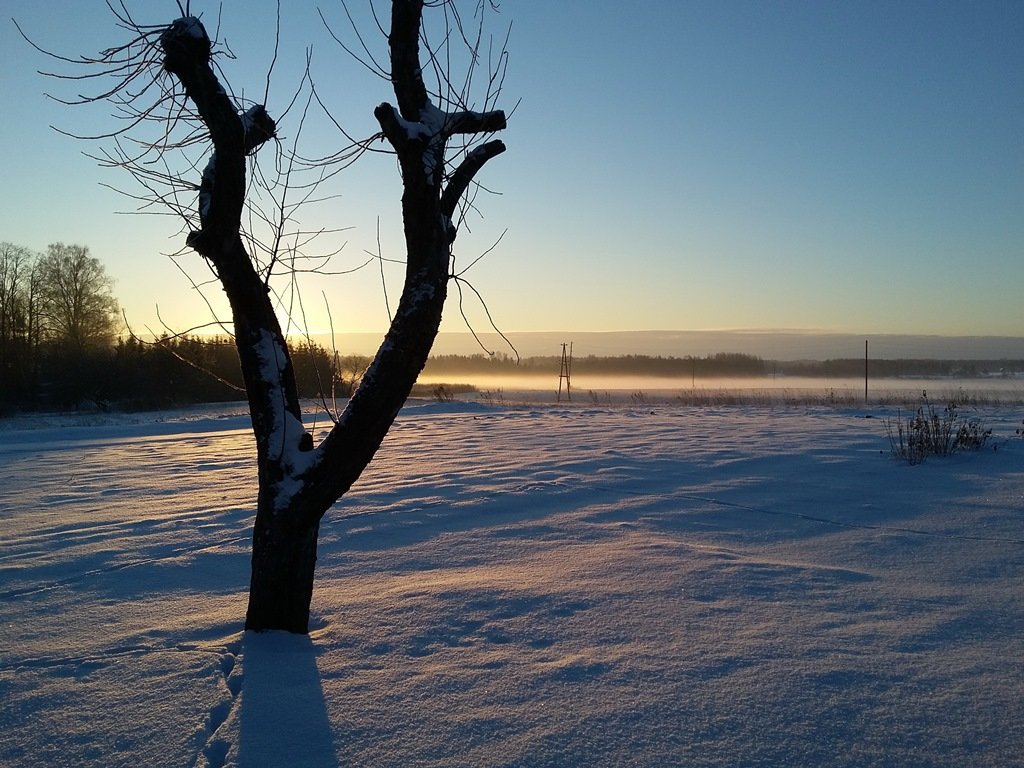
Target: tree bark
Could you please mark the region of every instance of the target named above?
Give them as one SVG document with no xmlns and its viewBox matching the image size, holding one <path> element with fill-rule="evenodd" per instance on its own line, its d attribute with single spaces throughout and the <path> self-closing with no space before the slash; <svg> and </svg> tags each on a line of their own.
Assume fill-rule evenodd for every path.
<svg viewBox="0 0 1024 768">
<path fill-rule="evenodd" d="M 254 527 L 252 561 L 249 600 L 245 623 L 246 628 L 255 630 L 276 629 L 307 635 L 317 553 L 319 522 L 290 524 L 290 520 L 314 518 L 319 519 L 318 515 L 284 515 L 278 524 L 274 524 L 278 517 L 261 502 Z"/>
</svg>

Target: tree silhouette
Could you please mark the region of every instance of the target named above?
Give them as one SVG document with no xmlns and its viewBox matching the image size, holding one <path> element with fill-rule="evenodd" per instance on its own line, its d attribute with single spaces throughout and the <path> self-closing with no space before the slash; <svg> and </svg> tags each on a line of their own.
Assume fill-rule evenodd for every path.
<svg viewBox="0 0 1024 768">
<path fill-rule="evenodd" d="M 33 257 L 29 249 L 3 241 L 0 245 L 0 404 L 24 396 L 31 368 L 30 351 L 30 322 L 29 311 L 32 298 L 30 294 L 33 266 Z"/>
<path fill-rule="evenodd" d="M 39 311 L 45 337 L 68 352 L 79 355 L 91 348 L 108 347 L 113 343 L 119 327 L 118 304 L 113 294 L 113 282 L 100 261 L 90 255 L 87 247 L 57 243 L 49 245 L 46 253 L 39 257 L 35 265 L 39 289 Z"/>
<path fill-rule="evenodd" d="M 163 29 L 137 25 L 122 9 L 118 21 L 138 35 L 129 44 L 81 62 L 103 67 L 122 84 L 105 94 L 135 126 L 154 119 L 159 107 L 168 133 L 161 141 L 137 142 L 142 149 L 133 154 L 119 141 L 105 160 L 128 169 L 147 191 L 143 201 L 163 203 L 190 224 L 186 244 L 207 261 L 226 294 L 257 447 L 258 488 L 246 628 L 256 630 L 279 629 L 307 633 L 321 517 L 351 486 L 375 454 L 421 372 L 439 328 L 451 273 L 451 248 L 467 205 L 472 204 L 474 178 L 486 162 L 506 149 L 502 143 L 486 136 L 505 127 L 505 113 L 488 107 L 499 90 L 506 55 L 501 50 L 499 72 L 490 73 L 483 111 L 469 108 L 469 76 L 456 85 L 422 31 L 424 0 L 392 0 L 387 78 L 392 82 L 397 106 L 382 102 L 373 112 L 397 157 L 403 181 L 402 209 L 406 252 L 405 284 L 388 333 L 358 387 L 320 445 L 304 429 L 293 365 L 270 290 L 271 271 L 282 262 L 273 247 L 260 256 L 243 225 L 251 158 L 276 136 L 277 126 L 263 104 L 239 104 L 217 74 L 214 45 L 200 19 L 187 13 Z M 211 148 L 199 184 L 178 173 L 152 170 L 169 167 L 167 153 L 192 148 L 206 140 Z M 462 40 L 475 62 L 479 38 L 467 33 L 453 0 L 427 3 L 443 12 L 446 28 L 441 47 Z M 156 106 L 139 104 L 150 84 L 161 82 L 167 72 L 180 86 L 160 84 Z M 438 81 L 428 91 L 420 48 L 421 39 L 426 47 L 426 67 Z M 172 126 L 186 125 L 186 137 L 174 142 L 168 137 Z M 181 201 L 191 190 L 196 207 L 191 212 Z"/>
</svg>

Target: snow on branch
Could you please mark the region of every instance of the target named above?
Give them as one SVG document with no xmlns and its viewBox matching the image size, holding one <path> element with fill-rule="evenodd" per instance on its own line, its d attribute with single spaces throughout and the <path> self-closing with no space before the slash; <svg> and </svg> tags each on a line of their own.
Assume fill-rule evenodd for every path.
<svg viewBox="0 0 1024 768">
<path fill-rule="evenodd" d="M 188 244 L 202 253 L 207 236 L 215 232 L 228 233 L 237 238 L 245 197 L 246 157 L 275 135 L 276 126 L 263 105 L 255 105 L 241 114 L 222 86 L 211 66 L 212 44 L 201 21 L 194 17 L 183 17 L 173 22 L 160 36 L 160 44 L 164 54 L 164 68 L 179 79 L 208 131 L 214 147 L 203 175 L 199 198 L 199 210 L 203 233 L 193 233 Z"/>
<path fill-rule="evenodd" d="M 184 17 L 176 20 L 160 35 L 160 42 L 165 56 L 164 65 L 168 72 L 178 75 L 183 67 L 201 65 L 209 62 L 212 51 L 212 43 L 201 21 L 194 17 Z"/>
<path fill-rule="evenodd" d="M 374 115 L 380 124 L 385 136 L 396 150 L 403 151 L 410 143 L 417 142 L 426 143 L 430 138 L 429 128 L 422 122 L 406 120 L 391 104 L 385 102 L 377 106 L 374 110 Z"/>
</svg>

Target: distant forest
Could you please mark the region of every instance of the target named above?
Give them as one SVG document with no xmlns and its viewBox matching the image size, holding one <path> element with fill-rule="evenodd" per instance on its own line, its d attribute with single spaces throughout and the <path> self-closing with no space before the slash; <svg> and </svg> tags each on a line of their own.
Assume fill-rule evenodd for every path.
<svg viewBox="0 0 1024 768">
<path fill-rule="evenodd" d="M 196 403 L 245 400 L 245 395 L 234 341 L 228 338 L 165 337 L 152 342 L 144 342 L 132 337 L 119 339 L 112 347 L 72 351 L 55 347 L 43 350 L 33 358 L 32 367 L 6 371 L 0 390 L 0 414 L 24 410 L 116 409 L 135 410 L 171 407 Z M 323 347 L 303 342 L 290 347 L 300 395 L 306 397 L 346 398 L 370 359 L 359 356 L 334 356 Z"/>
<path fill-rule="evenodd" d="M 111 346 L 70 352 L 56 347 L 34 356 L 32 368 L 6 371 L 0 395 L 0 415 L 17 411 L 89 409 L 140 410 L 245 399 L 235 347 L 230 338 L 166 337 L 147 343 L 134 338 L 119 339 Z M 701 357 L 665 357 L 634 355 L 607 357 L 586 356 L 572 360 L 572 374 L 678 378 L 682 387 L 697 379 L 778 375 L 841 378 L 863 377 L 864 359 L 787 362 L 770 361 L 746 354 L 725 353 Z M 308 398 L 347 399 L 371 360 L 360 355 L 340 356 L 318 345 L 302 342 L 290 347 L 301 396 Z M 506 356 L 466 355 L 443 355 L 430 358 L 424 373 L 452 384 L 472 385 L 474 375 L 545 376 L 557 381 L 561 360 L 558 356 L 525 358 L 518 362 Z M 868 373 L 872 378 L 899 377 L 983 376 L 1024 371 L 1024 361 L 908 360 L 870 360 Z M 431 396 L 431 386 L 418 389 L 419 396 Z"/>
<path fill-rule="evenodd" d="M 864 376 L 864 359 L 834 359 L 822 361 L 773 361 L 742 353 L 721 353 L 702 357 L 687 357 L 633 355 L 604 357 L 588 356 L 574 358 L 571 363 L 572 375 L 606 375 L 675 378 L 723 378 L 779 375 L 821 378 L 860 378 Z M 868 375 L 873 378 L 910 377 L 977 377 L 1024 371 L 1024 360 L 987 360 L 879 359 L 868 361 Z M 562 359 L 558 356 L 542 356 L 525 358 L 518 362 L 506 355 L 444 355 L 431 357 L 424 372 L 434 377 L 466 375 L 547 375 L 558 377 Z"/>
<path fill-rule="evenodd" d="M 167 335 L 150 343 L 123 334 L 119 306 L 113 292 L 113 282 L 100 261 L 83 245 L 52 243 L 42 254 L 8 242 L 0 242 L 0 415 L 13 411 L 94 408 L 139 409 L 245 399 L 236 349 L 230 338 L 204 338 Z M 343 357 L 301 340 L 290 348 L 300 396 L 347 397 L 368 361 L 361 357 Z"/>
<path fill-rule="evenodd" d="M 229 337 L 206 338 L 168 335 L 150 342 L 120 335 L 121 317 L 111 278 L 86 246 L 53 243 L 41 254 L 7 242 L 0 242 L 0 415 L 22 410 L 116 409 L 133 410 L 245 399 L 236 349 Z M 611 357 L 585 356 L 572 359 L 572 374 L 678 378 L 681 386 L 698 379 L 753 377 L 777 375 L 858 379 L 864 375 L 864 359 L 782 362 L 740 353 L 721 353 L 702 357 L 628 355 Z M 368 356 L 341 356 L 314 343 L 299 340 L 289 346 L 300 396 L 307 398 L 347 398 L 370 363 Z M 559 377 L 561 357 L 541 356 L 517 360 L 503 354 L 437 355 L 429 359 L 424 374 L 462 389 L 472 389 L 474 377 L 486 375 Z M 1024 372 L 1024 360 L 869 360 L 869 377 L 970 377 Z M 416 395 L 432 394 L 430 385 L 417 385 Z"/>
</svg>

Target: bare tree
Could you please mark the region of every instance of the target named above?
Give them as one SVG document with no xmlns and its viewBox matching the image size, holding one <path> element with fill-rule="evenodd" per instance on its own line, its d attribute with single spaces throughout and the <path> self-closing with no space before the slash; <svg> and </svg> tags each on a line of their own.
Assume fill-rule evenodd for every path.
<svg viewBox="0 0 1024 768">
<path fill-rule="evenodd" d="M 4 241 L 0 246 L 0 401 L 20 395 L 27 379 L 29 343 L 29 318 L 28 313 L 30 302 L 29 284 L 32 271 L 33 256 L 28 249 Z"/>
<path fill-rule="evenodd" d="M 87 247 L 58 243 L 49 245 L 46 253 L 39 257 L 35 265 L 35 274 L 39 294 L 37 311 L 48 339 L 68 351 L 80 353 L 90 348 L 107 347 L 112 344 L 119 328 L 118 304 L 113 294 L 113 282 L 100 261 L 90 255 Z"/>
<path fill-rule="evenodd" d="M 0 245 L 0 342 L 5 343 L 17 337 L 18 333 L 23 332 L 25 307 L 25 285 L 32 261 L 32 255 L 29 249 L 3 241 Z"/>
<path fill-rule="evenodd" d="M 80 355 L 88 350 L 107 348 L 112 344 L 119 327 L 118 308 L 112 292 L 113 282 L 100 261 L 90 256 L 87 248 L 78 245 L 50 244 L 46 253 L 37 256 L 27 249 L 7 243 L 0 243 L 0 392 L 5 400 L 30 400 L 37 385 L 45 347 L 59 352 L 64 365 L 81 361 Z M 68 360 L 68 354 L 75 356 L 75 360 Z"/>
<path fill-rule="evenodd" d="M 243 227 L 251 158 L 277 135 L 277 125 L 263 104 L 240 104 L 217 75 L 215 46 L 201 20 L 188 12 L 165 28 L 142 27 L 118 10 L 119 21 L 138 35 L 131 43 L 84 62 L 103 66 L 122 83 L 106 94 L 133 126 L 155 118 L 156 106 L 139 107 L 139 97 L 158 82 L 161 119 L 168 125 L 160 141 L 136 143 L 136 151 L 119 142 L 109 163 L 128 168 L 149 192 L 146 203 L 160 202 L 190 223 L 187 245 L 206 260 L 227 295 L 257 448 L 258 488 L 246 628 L 256 630 L 279 629 L 307 633 L 319 528 L 323 515 L 352 485 L 375 454 L 421 372 L 439 328 L 451 273 L 452 243 L 475 192 L 474 179 L 484 164 L 506 148 L 488 135 L 505 127 L 505 113 L 489 107 L 499 89 L 505 58 L 502 48 L 497 69 L 489 74 L 483 110 L 469 108 L 470 76 L 458 86 L 422 28 L 424 4 L 441 12 L 446 23 L 440 48 L 460 39 L 475 61 L 480 38 L 468 33 L 453 0 L 391 0 L 388 67 L 380 70 L 392 82 L 397 106 L 382 102 L 373 112 L 397 157 L 404 187 L 402 206 L 406 250 L 404 287 L 388 333 L 348 404 L 319 446 L 304 428 L 292 364 L 270 285 L 271 271 L 282 262 L 278 238 L 261 256 Z M 154 153 L 165 169 L 169 150 L 186 150 L 206 142 L 211 146 L 199 184 L 138 159 Z M 171 125 L 187 124 L 186 136 L 175 142 L 169 139 Z M 180 201 L 192 191 L 195 209 L 190 212 Z M 369 145 L 360 141 L 354 151 L 334 157 L 346 159 Z M 424 80 L 424 69 L 434 75 L 431 89 Z M 421 40 L 426 47 L 426 67 L 421 59 Z M 163 85 L 164 72 L 172 75 L 172 83 Z M 295 214 L 290 208 L 279 223 Z"/>
<path fill-rule="evenodd" d="M 30 265 L 32 257 L 28 249 L 4 241 L 0 246 L 0 351 L 11 339 L 15 338 L 24 325 L 24 285 Z"/>
</svg>

